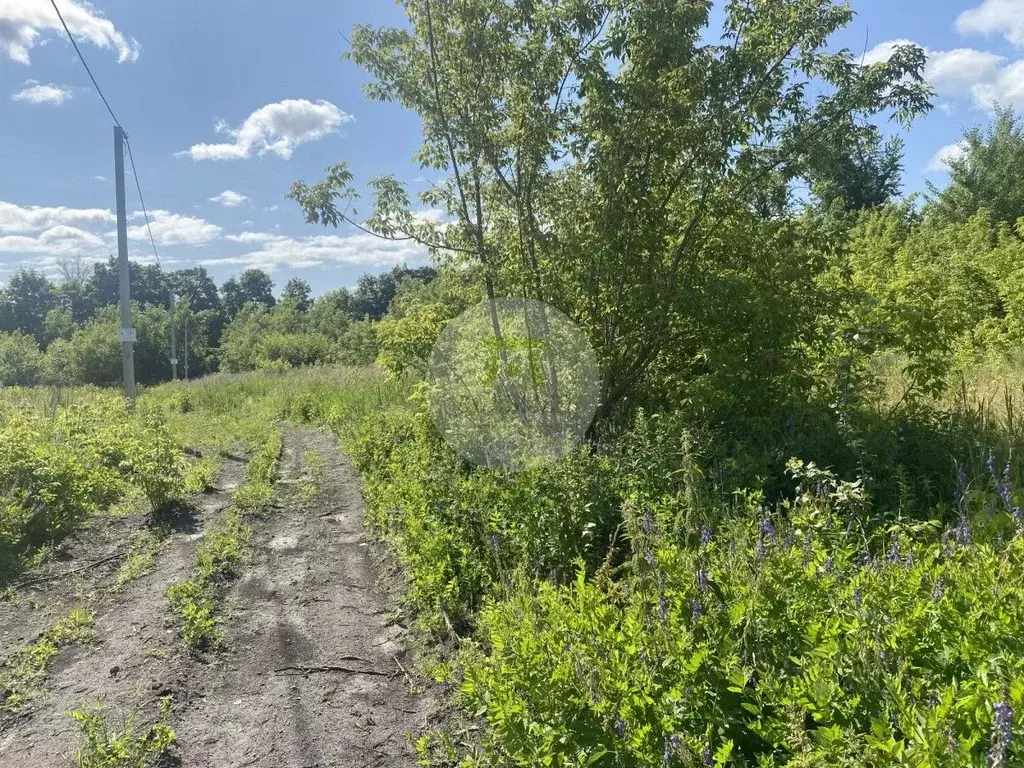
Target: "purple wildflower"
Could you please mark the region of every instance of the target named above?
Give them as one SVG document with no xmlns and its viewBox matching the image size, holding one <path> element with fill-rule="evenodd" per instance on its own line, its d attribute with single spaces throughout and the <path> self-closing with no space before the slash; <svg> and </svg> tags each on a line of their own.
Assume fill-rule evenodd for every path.
<svg viewBox="0 0 1024 768">
<path fill-rule="evenodd" d="M 961 546 L 965 546 L 970 544 L 972 540 L 972 534 L 970 522 L 964 514 L 961 514 L 956 528 L 953 533 L 954 541 Z"/>
<path fill-rule="evenodd" d="M 886 556 L 887 560 L 890 564 L 895 564 L 900 562 L 901 556 L 900 548 L 898 539 L 894 538 Z"/>
<path fill-rule="evenodd" d="M 997 491 L 1007 512 L 1012 515 L 1018 527 L 1024 527 L 1024 511 L 1014 503 L 1013 492 L 1011 480 L 1011 467 L 1008 462 L 1000 479 L 993 470 L 992 474 L 995 480 Z"/>
<path fill-rule="evenodd" d="M 704 747 L 702 751 L 702 760 L 705 766 L 713 766 L 714 764 L 710 751 L 708 747 Z"/>
<path fill-rule="evenodd" d="M 641 518 L 641 526 L 642 530 L 646 533 L 651 533 L 654 528 L 654 522 L 653 518 L 649 512 L 645 512 Z"/>
<path fill-rule="evenodd" d="M 654 567 L 655 563 L 654 553 L 647 549 L 644 554 L 644 558 L 648 565 Z"/>
<path fill-rule="evenodd" d="M 967 488 L 967 474 L 964 467 L 958 464 L 957 467 L 957 487 L 954 493 L 954 503 L 959 507 L 962 503 L 966 494 Z"/>
<path fill-rule="evenodd" d="M 709 581 L 709 577 L 707 571 L 702 567 L 698 570 L 697 579 L 698 586 L 702 593 L 708 591 Z"/>
<path fill-rule="evenodd" d="M 617 735 L 621 738 L 625 738 L 627 730 L 626 723 L 622 719 L 617 717 L 613 724 L 613 729 Z"/>
<path fill-rule="evenodd" d="M 663 622 L 668 620 L 669 603 L 668 599 L 663 595 L 659 599 L 659 611 L 660 617 Z"/>
<path fill-rule="evenodd" d="M 706 549 L 710 544 L 713 538 L 712 530 L 706 525 L 701 527 L 700 536 L 700 549 Z"/>
<path fill-rule="evenodd" d="M 663 764 L 667 766 L 671 764 L 672 757 L 683 753 L 683 745 L 682 741 L 678 735 L 673 734 L 664 738 Z"/>
<path fill-rule="evenodd" d="M 775 529 L 770 519 L 766 513 L 762 513 L 759 523 L 758 541 L 756 551 L 757 557 L 763 557 L 767 551 L 767 542 L 775 540 Z"/>
<path fill-rule="evenodd" d="M 996 479 L 996 472 L 995 468 L 996 464 L 996 458 L 994 453 L 991 451 L 986 461 L 986 466 L 991 475 Z"/>
<path fill-rule="evenodd" d="M 1002 768 L 1007 765 L 1007 754 L 1012 738 L 1014 712 L 1008 701 L 1005 699 L 994 706 L 994 717 L 990 749 L 988 755 L 988 764 L 990 768 Z"/>
<path fill-rule="evenodd" d="M 862 597 L 859 588 L 855 588 L 853 591 L 853 600 L 856 607 L 860 608 L 862 604 Z"/>
<path fill-rule="evenodd" d="M 945 584 L 944 579 L 940 576 L 934 583 L 931 595 L 931 602 L 936 603 L 943 598 L 945 590 Z"/>
<path fill-rule="evenodd" d="M 690 600 L 691 616 L 691 621 L 694 623 L 698 622 L 703 615 L 703 605 L 696 598 Z"/>
</svg>

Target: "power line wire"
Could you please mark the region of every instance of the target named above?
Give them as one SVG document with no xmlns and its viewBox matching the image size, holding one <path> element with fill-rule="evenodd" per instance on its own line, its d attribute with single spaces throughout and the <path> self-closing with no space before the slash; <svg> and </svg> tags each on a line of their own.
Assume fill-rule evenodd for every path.
<svg viewBox="0 0 1024 768">
<path fill-rule="evenodd" d="M 114 122 L 122 131 L 125 135 L 125 143 L 146 224 L 147 230 L 156 261 L 157 266 L 160 266 L 159 257 L 154 239 L 148 214 L 145 204 L 128 136 L 120 122 L 117 118 L 88 65 L 65 21 L 57 5 L 55 0 L 50 1 L 72 45 L 103 103 Z"/>
<path fill-rule="evenodd" d="M 144 200 L 135 165 L 130 144 L 126 136 L 126 146 L 135 182 L 144 216 L 149 237 L 158 269 L 160 266 L 160 261 L 155 242 L 151 228 L 150 221 Z"/>
<path fill-rule="evenodd" d="M 65 31 L 96 90 L 103 102 L 107 110 L 117 126 L 123 129 L 97 82 L 84 58 L 57 5 L 55 0 L 50 1 Z"/>
</svg>

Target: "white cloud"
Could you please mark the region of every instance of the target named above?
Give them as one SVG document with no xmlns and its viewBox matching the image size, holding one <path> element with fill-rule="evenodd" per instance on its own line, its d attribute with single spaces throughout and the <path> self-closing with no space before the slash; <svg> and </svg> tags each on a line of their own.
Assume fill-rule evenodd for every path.
<svg viewBox="0 0 1024 768">
<path fill-rule="evenodd" d="M 1024 46 L 1024 0 L 984 0 L 980 5 L 962 12 L 956 20 L 955 28 L 958 33 L 966 35 L 971 34 L 1001 34 L 1010 42 L 1018 46 Z"/>
<path fill-rule="evenodd" d="M 362 234 L 350 235 L 327 235 L 299 238 L 294 238 L 268 233 L 243 232 L 226 238 L 235 242 L 250 243 L 260 243 L 262 248 L 236 256 L 204 260 L 199 263 L 207 266 L 226 265 L 263 268 L 268 271 L 273 271 L 282 267 L 297 268 L 313 267 L 328 264 L 346 264 L 366 266 L 384 266 L 408 263 L 425 263 L 427 259 L 426 249 L 408 241 L 396 242 L 385 241 L 371 235 Z"/>
<path fill-rule="evenodd" d="M 49 228 L 37 235 L 14 235 L 0 236 L 0 251 L 22 253 L 34 253 L 64 255 L 78 253 L 94 255 L 107 250 L 108 244 L 101 236 L 78 228 L 64 225 L 58 225 Z"/>
<path fill-rule="evenodd" d="M 971 95 L 974 87 L 979 83 L 990 82 L 998 78 L 1005 61 L 1004 57 L 972 49 L 962 48 L 949 51 L 928 51 L 929 57 L 924 76 L 937 92 L 952 95 Z"/>
<path fill-rule="evenodd" d="M 991 111 L 996 103 L 1024 108 L 1024 60 L 1008 62 L 1006 58 L 992 53 L 968 48 L 962 48 L 945 51 L 925 50 L 928 60 L 923 75 L 941 97 L 969 97 L 977 109 Z M 899 39 L 880 43 L 865 55 L 865 65 L 887 60 L 897 45 L 912 44 L 909 40 Z"/>
<path fill-rule="evenodd" d="M 150 211 L 150 224 L 154 240 L 160 245 L 202 245 L 220 236 L 222 228 L 199 218 L 180 215 L 164 210 Z M 149 235 L 145 222 L 127 229 L 129 240 L 148 241 Z M 143 218 L 142 212 L 137 212 L 132 215 L 133 221 Z"/>
<path fill-rule="evenodd" d="M 22 90 L 12 95 L 12 99 L 16 101 L 23 101 L 34 104 L 52 104 L 59 105 L 72 98 L 72 92 L 68 87 L 51 84 L 42 84 L 32 80 L 28 80 Z"/>
<path fill-rule="evenodd" d="M 209 201 L 218 203 L 225 207 L 237 207 L 249 201 L 250 198 L 232 190 L 226 189 L 221 193 L 210 198 Z"/>
<path fill-rule="evenodd" d="M 280 236 L 269 233 L 265 233 L 246 231 L 236 235 L 228 235 L 224 238 L 232 242 L 245 243 L 254 243 L 265 242 L 279 238 Z"/>
<path fill-rule="evenodd" d="M 189 156 L 194 160 L 229 160 L 250 158 L 255 151 L 260 156 L 270 151 L 287 160 L 298 145 L 323 138 L 335 132 L 342 124 L 353 120 L 352 116 L 344 112 L 330 102 L 321 100 L 314 103 L 304 99 L 288 99 L 266 105 L 254 111 L 237 129 L 232 129 L 223 121 L 218 121 L 215 126 L 215 132 L 231 139 L 229 143 L 210 144 L 206 143 L 195 144 L 186 151 L 178 152 L 178 156 Z"/>
<path fill-rule="evenodd" d="M 904 38 L 886 41 L 878 44 L 864 54 L 862 61 L 863 65 L 867 66 L 888 60 L 894 52 L 897 47 L 908 45 L 917 45 L 913 41 Z"/>
<path fill-rule="evenodd" d="M 92 179 L 100 182 L 104 182 L 107 180 L 105 176 L 101 175 L 95 175 L 91 177 Z"/>
<path fill-rule="evenodd" d="M 264 208 L 263 210 L 266 212 L 274 212 L 279 210 L 280 206 L 276 204 Z"/>
<path fill-rule="evenodd" d="M 925 169 L 926 172 L 945 172 L 949 170 L 949 162 L 961 158 L 966 150 L 966 146 L 963 142 L 942 146 L 932 157 L 929 161 Z"/>
<path fill-rule="evenodd" d="M 103 209 L 78 209 L 63 207 L 41 207 L 37 206 L 23 207 L 12 203 L 0 201 L 0 233 L 18 233 L 38 231 L 63 225 L 99 225 L 116 223 L 116 217 L 111 211 Z"/>
<path fill-rule="evenodd" d="M 26 65 L 30 63 L 29 51 L 36 45 L 43 30 L 51 31 L 61 36 L 65 34 L 58 17 L 49 3 L 38 0 L 4 0 L 0 5 L 0 51 L 5 51 L 10 59 Z M 88 3 L 77 0 L 61 0 L 59 7 L 69 29 L 79 43 L 87 42 L 101 48 L 117 50 L 118 62 L 137 60 L 139 53 L 139 44 L 134 38 L 130 38 L 118 31 L 113 23 Z"/>
<path fill-rule="evenodd" d="M 995 104 L 1010 105 L 1019 108 L 1024 108 L 1024 60 L 1019 60 L 1000 70 L 995 78 L 988 82 L 979 83 L 972 88 L 972 94 L 978 107 L 989 111 Z"/>
</svg>

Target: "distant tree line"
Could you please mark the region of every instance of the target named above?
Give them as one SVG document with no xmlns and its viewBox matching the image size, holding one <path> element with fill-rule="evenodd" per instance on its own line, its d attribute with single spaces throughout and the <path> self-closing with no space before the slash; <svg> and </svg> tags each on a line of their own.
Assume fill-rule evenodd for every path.
<svg viewBox="0 0 1024 768">
<path fill-rule="evenodd" d="M 372 361 L 377 354 L 373 323 L 383 317 L 403 281 L 425 284 L 434 278 L 434 269 L 399 266 L 381 275 L 363 274 L 354 290 L 341 288 L 314 298 L 310 284 L 299 278 L 288 279 L 279 298 L 274 295 L 274 282 L 264 270 L 248 269 L 219 286 L 202 266 L 166 272 L 159 265 L 130 264 L 133 323 L 137 333 L 135 356 L 137 382 L 148 385 L 171 379 L 171 295 L 176 326 L 179 376 L 183 376 L 186 356 L 190 377 L 200 376 L 219 370 L 237 371 L 272 366 L 346 362 L 355 364 Z M 0 386 L 115 384 L 121 379 L 121 349 L 117 340 L 119 289 L 117 262 L 112 256 L 106 263 L 92 263 L 74 255 L 58 262 L 59 276 L 54 281 L 38 270 L 23 268 L 14 273 L 0 293 Z"/>
</svg>

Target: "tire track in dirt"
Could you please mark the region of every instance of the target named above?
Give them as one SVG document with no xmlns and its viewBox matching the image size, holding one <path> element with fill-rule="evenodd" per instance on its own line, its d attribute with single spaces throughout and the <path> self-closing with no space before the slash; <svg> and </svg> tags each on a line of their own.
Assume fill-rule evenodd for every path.
<svg viewBox="0 0 1024 768">
<path fill-rule="evenodd" d="M 230 650 L 220 663 L 193 666 L 186 700 L 176 700 L 174 726 L 178 736 L 177 753 L 185 767 L 356 768 L 414 766 L 407 735 L 425 727 L 438 708 L 433 692 L 415 694 L 395 658 L 408 668 L 401 643 L 403 631 L 389 619 L 392 606 L 375 590 L 374 568 L 362 525 L 362 502 L 357 475 L 330 434 L 291 427 L 286 432 L 278 488 L 296 489 L 304 476 L 304 453 L 314 450 L 319 460 L 319 487 L 314 497 L 305 501 L 293 489 L 264 521 L 254 522 L 253 554 L 231 591 L 227 602 L 230 618 L 225 627 Z M 307 673 L 283 668 L 337 666 L 360 672 L 324 671 Z"/>
<path fill-rule="evenodd" d="M 192 514 L 176 521 L 174 534 L 162 544 L 152 571 L 128 583 L 121 591 L 105 594 L 101 590 L 114 579 L 119 563 L 84 574 L 83 579 L 51 581 L 32 589 L 31 598 L 45 606 L 32 621 L 51 623 L 77 604 L 94 610 L 98 642 L 87 646 L 72 646 L 60 652 L 39 695 L 27 702 L 19 715 L 0 721 L 0 764 L 30 768 L 59 766 L 73 756 L 78 742 L 77 728 L 65 711 L 99 700 L 125 712 L 152 704 L 159 695 L 174 694 L 185 684 L 192 661 L 185 656 L 175 630 L 167 626 L 167 606 L 163 593 L 168 585 L 189 576 L 194 568 L 194 548 L 207 523 L 228 506 L 243 477 L 244 461 L 228 458 L 213 490 L 192 500 Z M 72 547 L 88 552 L 87 561 L 97 558 L 87 530 L 78 535 Z M 24 631 L 7 623 L 19 621 L 16 607 L 14 615 L 0 617 L 11 636 L 24 638 Z M 126 530 L 118 548 L 127 548 L 130 532 Z"/>
</svg>

